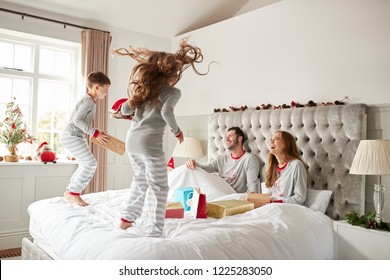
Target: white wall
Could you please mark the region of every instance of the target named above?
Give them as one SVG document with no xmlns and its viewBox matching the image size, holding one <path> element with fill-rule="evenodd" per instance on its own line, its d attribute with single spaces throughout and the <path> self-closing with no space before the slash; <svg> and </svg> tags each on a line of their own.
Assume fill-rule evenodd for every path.
<svg viewBox="0 0 390 280">
<path fill-rule="evenodd" d="M 270 103 L 274 105 L 289 104 L 293 100 L 304 104 L 311 100 L 318 102 L 339 100 L 347 95 L 352 103 L 360 102 L 369 104 L 390 103 L 390 51 L 390 1 L 386 0 L 290 0 L 280 1 L 262 8 L 175 38 L 172 42 L 172 49 L 176 49 L 178 40 L 185 36 L 190 36 L 190 41 L 195 42 L 204 52 L 205 62 L 218 61 L 220 65 L 212 65 L 209 76 L 200 77 L 187 70 L 178 86 L 182 89 L 182 98 L 176 111 L 177 115 L 189 116 L 209 114 L 216 108 L 225 108 L 244 105 L 254 107 L 263 103 Z M 206 70 L 206 62 L 199 69 Z"/>
</svg>

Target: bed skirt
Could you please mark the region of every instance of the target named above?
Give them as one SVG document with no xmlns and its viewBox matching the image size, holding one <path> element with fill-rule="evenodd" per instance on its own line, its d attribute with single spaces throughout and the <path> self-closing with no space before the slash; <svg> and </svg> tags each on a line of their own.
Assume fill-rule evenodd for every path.
<svg viewBox="0 0 390 280">
<path fill-rule="evenodd" d="M 49 255 L 44 252 L 41 248 L 34 244 L 32 238 L 23 238 L 22 243 L 22 260 L 53 260 Z"/>
</svg>

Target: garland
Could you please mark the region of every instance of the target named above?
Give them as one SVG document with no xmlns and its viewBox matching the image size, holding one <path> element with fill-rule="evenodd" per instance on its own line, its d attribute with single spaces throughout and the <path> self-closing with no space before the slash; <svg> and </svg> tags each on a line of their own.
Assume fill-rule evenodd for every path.
<svg viewBox="0 0 390 280">
<path fill-rule="evenodd" d="M 221 112 L 240 111 L 244 111 L 248 109 L 254 110 L 258 110 L 279 109 L 293 108 L 308 107 L 314 107 L 322 105 L 322 106 L 341 105 L 345 105 L 344 101 L 349 100 L 348 96 L 345 96 L 344 98 L 340 100 L 336 100 L 335 102 L 323 102 L 319 104 L 315 103 L 313 100 L 307 101 L 309 102 L 305 104 L 301 104 L 297 102 L 293 101 L 291 101 L 290 105 L 286 104 L 278 105 L 264 104 L 251 108 L 245 105 L 245 106 L 236 107 L 232 106 L 229 106 L 229 109 L 224 108 L 220 109 L 221 108 L 216 108 L 214 109 L 214 113 Z"/>
<path fill-rule="evenodd" d="M 375 212 L 371 212 L 367 214 L 367 216 L 361 215 L 363 216 L 358 216 L 358 214 L 354 211 L 349 212 L 351 213 L 346 214 L 346 220 L 349 224 L 357 226 L 360 226 L 369 229 L 381 230 L 390 231 L 390 223 L 381 221 L 380 223 L 379 223 L 375 221 L 375 217 L 376 213 Z"/>
</svg>

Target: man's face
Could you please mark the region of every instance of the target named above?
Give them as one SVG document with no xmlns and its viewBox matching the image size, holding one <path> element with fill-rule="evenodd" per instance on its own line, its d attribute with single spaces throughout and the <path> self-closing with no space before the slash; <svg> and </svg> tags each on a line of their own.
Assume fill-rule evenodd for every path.
<svg viewBox="0 0 390 280">
<path fill-rule="evenodd" d="M 233 130 L 230 131 L 229 130 L 226 136 L 226 145 L 229 150 L 233 150 L 240 145 L 239 144 L 238 138 L 235 131 Z"/>
</svg>

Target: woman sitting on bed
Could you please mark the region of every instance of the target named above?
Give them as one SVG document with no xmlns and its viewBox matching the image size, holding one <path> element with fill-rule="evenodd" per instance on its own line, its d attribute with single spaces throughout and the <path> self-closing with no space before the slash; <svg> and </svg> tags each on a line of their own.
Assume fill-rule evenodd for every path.
<svg viewBox="0 0 390 280">
<path fill-rule="evenodd" d="M 271 194 L 271 202 L 277 202 L 303 205 L 306 199 L 307 191 L 307 171 L 306 166 L 299 155 L 297 146 L 294 137 L 289 133 L 285 131 L 276 131 L 273 135 L 270 145 L 270 153 L 268 157 L 268 163 L 266 171 L 266 187 L 263 192 Z"/>
</svg>

